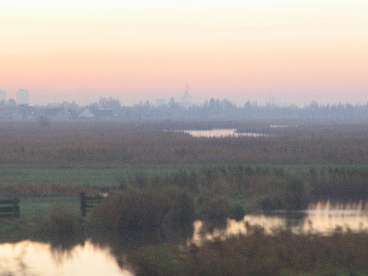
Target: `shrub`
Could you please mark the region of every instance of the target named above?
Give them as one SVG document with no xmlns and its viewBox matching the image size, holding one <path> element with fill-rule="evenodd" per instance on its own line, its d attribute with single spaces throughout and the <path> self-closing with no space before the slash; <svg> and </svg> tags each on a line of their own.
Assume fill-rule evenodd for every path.
<svg viewBox="0 0 368 276">
<path fill-rule="evenodd" d="M 230 209 L 229 218 L 235 219 L 236 220 L 240 220 L 244 218 L 245 214 L 245 210 L 242 204 L 238 202 L 236 203 L 231 205 Z"/>
<path fill-rule="evenodd" d="M 203 219 L 211 221 L 223 221 L 227 219 L 230 216 L 231 212 L 231 207 L 228 201 L 223 197 L 214 197 L 216 198 L 211 198 L 203 200 L 201 204 L 202 206 L 200 216 Z"/>
<path fill-rule="evenodd" d="M 92 225 L 113 231 L 123 235 L 127 234 L 131 235 L 149 233 L 165 230 L 163 226 L 171 228 L 179 228 L 187 225 L 191 225 L 194 220 L 194 204 L 190 197 L 185 194 L 175 190 L 146 188 L 142 190 L 130 189 L 113 196 L 111 198 L 95 208 L 91 215 L 90 220 Z"/>
</svg>

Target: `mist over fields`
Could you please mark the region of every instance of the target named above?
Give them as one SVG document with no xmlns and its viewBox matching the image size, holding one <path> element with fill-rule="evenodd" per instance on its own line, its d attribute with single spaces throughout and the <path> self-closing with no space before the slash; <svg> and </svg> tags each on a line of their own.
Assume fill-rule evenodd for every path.
<svg viewBox="0 0 368 276">
<path fill-rule="evenodd" d="M 368 276 L 368 0 L 363 0 L 62 0 L 0 0 L 0 276 Z"/>
<path fill-rule="evenodd" d="M 147 101 L 132 105 L 125 104 L 114 98 L 104 97 L 94 103 L 87 105 L 81 105 L 74 102 L 66 102 L 42 105 L 30 105 L 28 93 L 18 102 L 12 99 L 0 101 L 0 120 L 5 121 L 9 120 L 18 121 L 69 121 L 76 120 L 95 121 L 93 120 L 130 122 L 145 121 L 220 121 L 225 122 L 235 121 L 266 120 L 275 125 L 279 125 L 281 121 L 285 124 L 309 123 L 349 123 L 366 122 L 368 118 L 368 103 L 356 104 L 343 103 L 337 104 L 321 104 L 314 102 L 302 106 L 294 105 L 261 104 L 254 102 L 247 102 L 243 104 L 238 104 L 225 99 L 218 99 L 212 98 L 201 103 L 192 103 L 189 93 L 178 99 L 164 99 L 154 102 Z"/>
</svg>

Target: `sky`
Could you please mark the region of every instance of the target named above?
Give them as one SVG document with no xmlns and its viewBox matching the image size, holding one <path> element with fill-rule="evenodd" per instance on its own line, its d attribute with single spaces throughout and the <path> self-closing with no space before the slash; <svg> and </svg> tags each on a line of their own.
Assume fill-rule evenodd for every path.
<svg viewBox="0 0 368 276">
<path fill-rule="evenodd" d="M 33 103 L 40 103 L 76 100 L 81 103 L 88 103 L 102 96 L 113 96 L 127 103 L 170 97 L 178 97 L 183 93 L 187 82 L 193 99 L 200 100 L 212 97 L 226 97 L 237 102 L 253 101 L 283 103 L 306 103 L 311 101 L 364 103 L 368 101 L 368 0 L 169 0 L 137 0 L 133 1 L 111 0 L 0 0 L 0 89 L 5 90 L 11 98 L 19 88 L 29 89 Z"/>
</svg>

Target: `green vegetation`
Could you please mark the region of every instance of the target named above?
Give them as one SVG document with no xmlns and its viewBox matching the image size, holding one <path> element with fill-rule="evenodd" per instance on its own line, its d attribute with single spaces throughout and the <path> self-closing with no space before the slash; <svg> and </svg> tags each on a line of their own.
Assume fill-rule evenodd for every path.
<svg viewBox="0 0 368 276">
<path fill-rule="evenodd" d="M 45 226 L 48 222 L 48 216 L 56 210 L 61 210 L 59 215 L 65 214 L 66 217 L 72 216 L 76 218 L 80 219 L 79 203 L 79 199 L 75 197 L 28 197 L 20 199 L 20 219 L 0 219 L 0 241 L 13 241 L 25 239 L 33 239 L 42 237 L 45 234 L 41 228 Z M 53 231 L 48 231 L 51 237 Z"/>
<path fill-rule="evenodd" d="M 368 188 L 365 181 L 368 176 L 368 168 L 352 167 L 334 167 L 290 168 L 259 166 L 239 166 L 220 166 L 200 167 L 196 169 L 183 169 L 155 175 L 142 173 L 128 175 L 121 179 L 121 188 L 130 187 L 150 188 L 158 190 L 164 187 L 174 187 L 185 191 L 194 199 L 199 218 L 209 219 L 214 218 L 236 217 L 244 211 L 266 210 L 265 211 L 278 209 L 287 210 L 304 209 L 311 202 L 322 199 L 339 200 L 349 200 L 364 199 L 364 195 L 368 193 Z"/>
<path fill-rule="evenodd" d="M 130 189 L 113 196 L 96 207 L 89 218 L 89 227 L 99 228 L 106 232 L 112 232 L 131 239 L 144 236 L 165 234 L 169 231 L 175 231 L 184 232 L 186 228 L 190 236 L 195 216 L 195 212 L 193 199 L 184 192 L 172 189 L 143 189 L 139 190 L 135 189 Z"/>
<path fill-rule="evenodd" d="M 257 211 L 299 210 L 318 200 L 352 201 L 366 198 L 368 194 L 368 132 L 365 125 L 333 126 L 320 125 L 274 130 L 269 137 L 247 138 L 196 139 L 181 133 L 162 132 L 167 129 L 210 127 L 214 124 L 197 123 L 196 126 L 171 122 L 150 125 L 89 122 L 91 123 L 56 123 L 42 128 L 31 123 L 0 123 L 0 196 L 20 198 L 20 219 L 0 220 L 0 241 L 12 241 L 26 239 L 44 240 L 53 244 L 75 244 L 88 238 L 100 243 L 108 242 L 118 254 L 125 240 L 154 240 L 129 251 L 128 258 L 138 275 L 219 275 L 278 275 L 282 276 L 333 275 L 367 275 L 368 233 L 336 233 L 332 236 L 298 235 L 282 231 L 269 235 L 256 228 L 245 236 L 207 242 L 202 246 L 184 246 L 183 241 L 192 234 L 193 220 L 200 219 L 216 226 L 225 222 L 227 218 L 241 219 L 245 214 Z M 80 212 L 79 192 L 90 194 L 108 193 L 109 197 L 82 219 Z M 221 127 L 236 127 L 244 130 L 263 131 L 266 123 L 238 124 L 222 122 Z M 116 251 L 110 237 L 118 239 Z"/>
<path fill-rule="evenodd" d="M 240 218 L 246 212 L 262 210 L 266 211 L 278 209 L 287 210 L 303 209 L 311 202 L 319 200 L 351 200 L 364 199 L 364 195 L 368 194 L 368 187 L 365 182 L 368 175 L 368 167 L 296 167 L 229 165 L 217 165 L 215 166 L 193 166 L 180 169 L 171 168 L 149 169 L 112 169 L 108 170 L 92 169 L 77 169 L 73 170 L 57 169 L 50 170 L 41 175 L 39 170 L 26 169 L 30 176 L 24 182 L 8 184 L 0 184 L 0 190 L 2 194 L 21 198 L 21 215 L 27 217 L 32 214 L 32 209 L 43 206 L 47 209 L 49 203 L 60 203 L 66 205 L 72 205 L 78 210 L 79 201 L 78 197 L 80 192 L 95 193 L 103 191 L 112 194 L 120 193 L 129 190 L 138 190 L 165 194 L 170 189 L 185 193 L 194 203 L 196 218 L 211 220 L 223 220 L 229 217 Z M 97 174 L 102 180 L 105 175 L 108 180 L 99 182 L 95 178 Z M 38 178 L 40 182 L 27 183 L 28 179 Z M 64 184 L 62 180 L 60 175 L 64 175 Z M 47 184 L 41 180 L 47 178 Z M 41 214 L 33 211 L 37 215 Z"/>
<path fill-rule="evenodd" d="M 117 185 L 119 177 L 122 173 L 122 169 L 112 169 L 66 168 L 2 168 L 0 171 L 0 177 L 1 181 L 0 186 L 0 192 L 4 194 L 13 194 L 19 196 L 46 196 L 69 195 L 77 195 L 80 191 L 84 190 L 86 191 L 95 189 L 97 187 L 109 187 Z"/>
<path fill-rule="evenodd" d="M 3 224 L 0 228 L 0 236 L 14 235 L 25 232 L 23 226 L 30 229 L 35 229 L 34 224 L 41 223 L 39 218 L 47 215 L 49 210 L 57 206 L 67 209 L 76 216 L 80 217 L 79 191 L 85 191 L 94 193 L 102 191 L 110 193 L 110 197 L 93 211 L 88 220 L 93 228 L 103 228 L 122 236 L 131 236 L 132 232 L 139 233 L 156 232 L 160 235 L 168 235 L 176 229 L 190 228 L 194 219 L 201 219 L 216 224 L 223 224 L 227 218 L 241 219 L 246 213 L 257 211 L 288 210 L 304 209 L 309 203 L 320 200 L 354 200 L 363 199 L 368 192 L 366 181 L 368 170 L 364 167 L 335 167 L 289 168 L 262 166 L 222 166 L 193 167 L 178 169 L 169 169 L 157 171 L 147 169 L 130 171 L 115 172 L 117 176 L 115 185 L 91 185 L 68 186 L 68 183 L 57 185 L 58 189 L 49 194 L 43 192 L 43 184 L 36 184 L 37 189 L 31 191 L 30 196 L 28 190 L 23 191 L 20 203 L 21 223 L 17 221 Z"/>
</svg>

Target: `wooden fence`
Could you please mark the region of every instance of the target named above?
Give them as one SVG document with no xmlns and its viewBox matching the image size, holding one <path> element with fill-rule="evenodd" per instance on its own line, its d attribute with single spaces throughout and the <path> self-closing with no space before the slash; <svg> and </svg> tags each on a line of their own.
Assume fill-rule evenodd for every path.
<svg viewBox="0 0 368 276">
<path fill-rule="evenodd" d="M 0 199 L 0 218 L 19 218 L 20 214 L 19 201 L 19 199 Z"/>
<path fill-rule="evenodd" d="M 0 199 L 0 218 L 19 218 L 20 216 L 20 209 L 19 205 L 20 201 L 19 199 Z M 88 213 L 90 211 L 102 202 L 102 201 L 107 198 L 101 195 L 95 195 L 91 196 L 86 194 L 87 193 L 81 193 L 80 196 L 80 208 L 81 214 L 84 218 Z"/>
<path fill-rule="evenodd" d="M 106 198 L 100 195 L 89 196 L 85 193 L 81 193 L 80 196 L 80 206 L 81 214 L 84 218 L 87 215 L 90 210 L 94 208 L 102 202 L 102 201 Z"/>
</svg>

